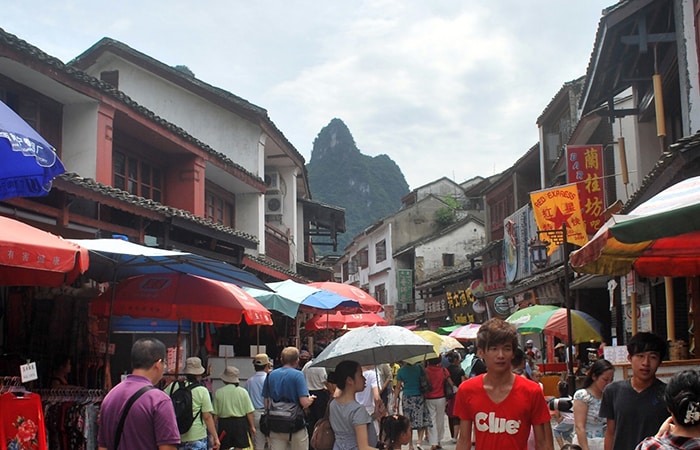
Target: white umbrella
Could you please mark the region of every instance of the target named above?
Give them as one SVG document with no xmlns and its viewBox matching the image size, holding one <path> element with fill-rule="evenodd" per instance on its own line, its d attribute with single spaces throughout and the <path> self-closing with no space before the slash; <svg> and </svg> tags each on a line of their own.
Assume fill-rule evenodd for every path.
<svg viewBox="0 0 700 450">
<path fill-rule="evenodd" d="M 418 335 L 403 327 L 397 326 L 374 326 L 352 330 L 330 343 L 319 356 L 314 359 L 312 366 L 334 368 L 343 360 L 351 360 L 356 361 L 362 365 L 368 365 L 397 362 L 416 356 L 423 355 L 433 351 L 433 345 Z"/>
</svg>

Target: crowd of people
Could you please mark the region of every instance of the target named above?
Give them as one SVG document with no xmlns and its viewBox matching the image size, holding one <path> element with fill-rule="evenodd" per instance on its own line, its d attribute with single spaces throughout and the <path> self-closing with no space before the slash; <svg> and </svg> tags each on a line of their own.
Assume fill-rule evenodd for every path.
<svg viewBox="0 0 700 450">
<path fill-rule="evenodd" d="M 569 387 L 563 379 L 559 384 L 560 396 L 548 403 L 534 361 L 542 356 L 530 340 L 521 350 L 516 329 L 500 319 L 490 319 L 481 326 L 475 344 L 463 355 L 454 351 L 426 361 L 412 363 L 401 361 L 364 367 L 352 359 L 341 362 L 333 370 L 312 366 L 315 354 L 292 347 L 283 348 L 276 369 L 268 356 L 260 353 L 251 359 L 255 372 L 241 387 L 238 367 L 228 366 L 219 376 L 224 385 L 212 393 L 201 381 L 207 372 L 198 357 L 187 358 L 184 372 L 186 380 L 176 380 L 163 390 L 153 389 L 165 372 L 166 349 L 162 342 L 151 337 L 134 342 L 131 357 L 133 372 L 111 390 L 102 403 L 98 436 L 99 448 L 206 450 L 210 449 L 313 450 L 310 438 L 317 423 L 327 419 L 335 437 L 333 450 L 397 449 L 407 445 L 408 450 L 441 449 L 447 427 L 456 450 L 485 449 L 554 449 L 555 440 L 559 449 L 605 450 L 700 448 L 700 372 L 691 369 L 676 374 L 667 385 L 655 376 L 666 353 L 666 342 L 652 333 L 637 333 L 627 344 L 632 377 L 614 382 L 614 366 L 601 357 L 590 366 L 581 387 L 569 398 Z M 174 400 L 176 391 L 187 390 L 192 416 L 184 429 Z"/>
</svg>

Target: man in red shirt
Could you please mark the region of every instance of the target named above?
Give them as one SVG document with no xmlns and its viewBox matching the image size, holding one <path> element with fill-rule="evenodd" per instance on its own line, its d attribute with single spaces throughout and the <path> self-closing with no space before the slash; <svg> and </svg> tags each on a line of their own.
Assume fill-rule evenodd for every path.
<svg viewBox="0 0 700 450">
<path fill-rule="evenodd" d="M 470 450 L 472 445 L 472 425 L 474 429 L 476 450 L 501 450 L 505 449 L 526 450 L 531 427 L 534 431 L 537 450 L 553 450 L 552 441 L 546 435 L 549 429 L 544 427 L 551 417 L 539 384 L 512 373 L 511 364 L 518 341 L 517 334 L 513 326 L 498 318 L 488 320 L 482 325 L 477 336 L 478 355 L 483 358 L 487 368 L 487 373 L 466 380 L 460 386 L 456 396 L 454 412 L 460 419 L 460 432 L 456 450 Z"/>
</svg>

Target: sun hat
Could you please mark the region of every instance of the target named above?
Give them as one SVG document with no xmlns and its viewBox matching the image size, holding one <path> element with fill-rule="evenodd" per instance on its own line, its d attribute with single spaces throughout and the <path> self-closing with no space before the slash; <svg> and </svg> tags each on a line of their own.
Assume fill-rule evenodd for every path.
<svg viewBox="0 0 700 450">
<path fill-rule="evenodd" d="M 225 382 L 230 383 L 239 383 L 239 369 L 233 366 L 227 366 L 224 371 L 220 378 Z"/>
<path fill-rule="evenodd" d="M 183 373 L 187 375 L 200 375 L 204 373 L 206 369 L 202 365 L 200 357 L 191 357 L 187 358 L 185 367 Z"/>
<path fill-rule="evenodd" d="M 263 353 L 255 355 L 255 356 L 253 360 L 253 364 L 259 366 L 269 365 L 270 361 L 268 355 L 267 355 Z"/>
<path fill-rule="evenodd" d="M 561 342 L 557 344 L 556 344 L 554 348 L 555 349 L 564 348 L 567 346 L 563 343 Z"/>
</svg>

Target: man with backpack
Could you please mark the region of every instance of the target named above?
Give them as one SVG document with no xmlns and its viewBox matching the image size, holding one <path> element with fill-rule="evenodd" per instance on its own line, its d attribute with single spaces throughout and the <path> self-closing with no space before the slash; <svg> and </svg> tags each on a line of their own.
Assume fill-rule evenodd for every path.
<svg viewBox="0 0 700 450">
<path fill-rule="evenodd" d="M 154 387 L 162 378 L 165 371 L 166 347 L 159 339 L 145 338 L 136 341 L 132 346 L 131 357 L 132 373 L 126 379 L 115 386 L 105 397 L 101 406 L 98 433 L 98 450 L 115 450 L 119 448 L 133 450 L 176 450 L 180 437 L 171 400 L 164 392 Z"/>
<path fill-rule="evenodd" d="M 303 409 L 310 407 L 316 397 L 310 396 L 304 375 L 301 371 L 297 370 L 299 362 L 299 350 L 294 347 L 287 347 L 282 350 L 281 357 L 282 366 L 269 373 L 263 387 L 263 395 L 265 403 L 267 421 L 269 428 L 269 440 L 270 450 L 309 450 L 309 437 L 305 422 Z M 266 432 L 263 425 L 263 419 L 261 419 L 261 428 Z"/>
<path fill-rule="evenodd" d="M 175 381 L 164 390 L 170 395 L 174 408 L 178 426 L 181 436 L 181 443 L 178 450 L 207 450 L 211 448 L 215 450 L 219 449 L 220 443 L 216 430 L 213 415 L 214 411 L 209 391 L 201 382 L 205 369 L 202 365 L 200 357 L 191 357 L 186 360 L 186 364 L 183 372 L 186 376 L 186 381 Z M 209 432 L 209 439 L 206 437 Z"/>
</svg>

